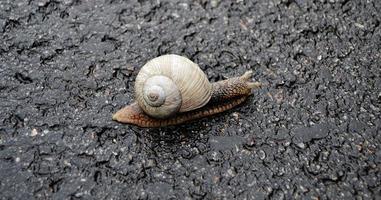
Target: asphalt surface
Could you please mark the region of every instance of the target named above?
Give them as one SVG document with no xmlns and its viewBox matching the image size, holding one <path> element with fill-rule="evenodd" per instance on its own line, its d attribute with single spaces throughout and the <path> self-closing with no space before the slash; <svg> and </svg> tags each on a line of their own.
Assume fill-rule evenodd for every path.
<svg viewBox="0 0 381 200">
<path fill-rule="evenodd" d="M 380 199 L 381 165 L 381 78 L 381 0 L 322 0 L 314 1 L 292 0 L 173 1 L 69 0 L 22 0 L 14 1 L 0 0 L 0 199 L 243 199 Z M 158 129 L 145 129 L 117 123 L 111 120 L 112 113 L 133 101 L 132 87 L 139 68 L 149 59 L 168 53 L 174 53 L 186 56 L 200 65 L 212 82 L 239 75 L 250 69 L 255 71 L 253 79 L 266 84 L 263 88 L 253 92 L 253 96 L 243 105 L 225 113 L 185 125 Z"/>
</svg>

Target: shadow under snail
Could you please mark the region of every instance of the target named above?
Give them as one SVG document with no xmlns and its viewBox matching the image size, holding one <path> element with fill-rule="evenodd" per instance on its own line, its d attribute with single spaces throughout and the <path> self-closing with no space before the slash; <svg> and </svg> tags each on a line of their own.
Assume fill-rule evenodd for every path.
<svg viewBox="0 0 381 200">
<path fill-rule="evenodd" d="M 213 83 L 210 83 L 205 75 L 198 65 L 187 58 L 176 55 L 164 55 L 155 58 L 146 63 L 141 69 L 137 75 L 134 88 L 136 101 L 118 111 L 113 115 L 112 119 L 118 122 L 132 124 L 142 127 L 160 127 L 180 124 L 186 122 L 223 112 L 236 106 L 245 101 L 250 94 L 252 89 L 260 87 L 262 83 L 256 82 L 250 82 L 249 80 L 252 75 L 252 71 L 248 71 L 241 76 L 227 79 Z"/>
</svg>

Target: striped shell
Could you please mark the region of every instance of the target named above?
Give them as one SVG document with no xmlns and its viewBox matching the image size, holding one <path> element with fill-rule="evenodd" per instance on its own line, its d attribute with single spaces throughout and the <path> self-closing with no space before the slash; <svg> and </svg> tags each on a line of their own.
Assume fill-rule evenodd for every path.
<svg viewBox="0 0 381 200">
<path fill-rule="evenodd" d="M 140 107 L 149 115 L 155 118 L 166 118 L 178 112 L 184 112 L 196 109 L 202 107 L 210 100 L 212 93 L 212 86 L 199 66 L 187 58 L 176 55 L 164 55 L 151 60 L 143 66 L 137 76 L 135 84 L 135 96 Z"/>
</svg>

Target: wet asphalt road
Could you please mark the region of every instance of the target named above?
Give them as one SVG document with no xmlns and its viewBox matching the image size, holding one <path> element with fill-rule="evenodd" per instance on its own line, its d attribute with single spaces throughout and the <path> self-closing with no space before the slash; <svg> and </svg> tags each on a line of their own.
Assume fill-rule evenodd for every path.
<svg viewBox="0 0 381 200">
<path fill-rule="evenodd" d="M 225 1 L 215 0 L 182 1 L 60 0 L 22 0 L 14 1 L 0 0 L 0 199 L 11 199 L 239 199 L 380 199 L 381 165 L 381 78 L 381 0 L 262 0 L 258 1 L 240 0 Z M 212 82 L 241 74 L 250 68 L 255 71 L 253 79 L 263 82 L 266 86 L 254 92 L 252 97 L 241 106 L 217 116 L 181 126 L 156 129 L 143 129 L 111 121 L 111 114 L 133 100 L 132 86 L 139 69 L 147 60 L 166 53 L 174 53 L 186 56 L 200 65 Z"/>
</svg>

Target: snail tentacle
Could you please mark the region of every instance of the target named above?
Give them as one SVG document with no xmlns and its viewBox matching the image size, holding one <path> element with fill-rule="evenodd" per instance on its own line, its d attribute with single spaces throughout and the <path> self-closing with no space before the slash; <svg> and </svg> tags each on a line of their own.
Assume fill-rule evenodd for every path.
<svg viewBox="0 0 381 200">
<path fill-rule="evenodd" d="M 253 75 L 253 71 L 251 70 L 250 70 L 246 72 L 240 77 L 242 81 L 246 82 L 246 84 L 247 84 L 249 88 L 254 89 L 260 88 L 262 85 L 262 83 L 258 82 L 250 82 L 249 80 L 252 76 Z"/>
</svg>

